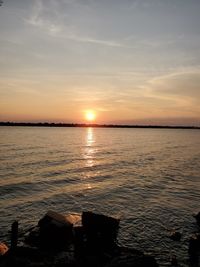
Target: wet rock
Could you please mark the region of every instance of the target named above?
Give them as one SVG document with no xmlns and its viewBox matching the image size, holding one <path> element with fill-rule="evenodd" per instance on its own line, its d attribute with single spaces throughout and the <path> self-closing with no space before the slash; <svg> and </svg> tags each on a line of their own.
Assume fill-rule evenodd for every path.
<svg viewBox="0 0 200 267">
<path fill-rule="evenodd" d="M 112 244 L 116 240 L 118 232 L 119 226 L 119 219 L 99 214 L 96 214 L 92 212 L 83 212 L 82 215 L 82 222 L 83 228 L 86 234 L 86 236 L 88 241 L 94 243 L 98 243 L 99 245 L 104 244 L 104 246 Z"/>
<path fill-rule="evenodd" d="M 169 238 L 170 238 L 175 241 L 180 241 L 181 237 L 182 236 L 180 232 L 176 231 L 172 231 L 169 236 Z"/>
<path fill-rule="evenodd" d="M 4 255 L 8 250 L 8 247 L 5 243 L 1 242 L 0 243 L 0 257 Z"/>
</svg>

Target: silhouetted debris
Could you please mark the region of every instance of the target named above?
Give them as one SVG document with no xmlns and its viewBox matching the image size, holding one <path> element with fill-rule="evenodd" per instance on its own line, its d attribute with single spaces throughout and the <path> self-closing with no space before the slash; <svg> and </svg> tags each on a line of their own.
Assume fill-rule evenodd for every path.
<svg viewBox="0 0 200 267">
<path fill-rule="evenodd" d="M 59 267 L 123 267 L 147 267 L 157 267 L 158 265 L 153 257 L 131 248 L 119 247 L 116 242 L 119 225 L 119 220 L 111 217 L 90 212 L 83 212 L 81 225 L 81 216 L 76 214 L 64 215 L 51 211 L 50 211 L 38 222 L 38 226 L 31 228 L 29 232 L 25 237 L 25 241 L 22 246 L 18 246 L 13 250 L 8 250 L 2 258 L 2 267 Z"/>
<path fill-rule="evenodd" d="M 180 241 L 182 234 L 180 232 L 176 231 L 172 231 L 169 236 L 169 238 L 170 238 L 175 241 Z"/>
</svg>

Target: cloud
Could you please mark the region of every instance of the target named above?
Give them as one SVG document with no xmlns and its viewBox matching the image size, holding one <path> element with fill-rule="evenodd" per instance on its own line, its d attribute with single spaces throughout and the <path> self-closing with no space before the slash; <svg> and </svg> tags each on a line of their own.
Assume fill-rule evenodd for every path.
<svg viewBox="0 0 200 267">
<path fill-rule="evenodd" d="M 50 34 L 55 34 L 61 32 L 62 28 L 61 27 L 56 20 L 58 18 L 58 14 L 55 8 L 51 7 L 51 9 L 45 8 L 43 1 L 39 0 L 37 0 L 36 2 L 35 0 L 35 5 L 33 6 L 31 16 L 30 14 L 29 18 L 25 19 L 25 22 L 35 27 L 37 27 L 49 33 Z M 51 13 L 51 17 L 50 15 Z"/>
<path fill-rule="evenodd" d="M 32 8 L 32 12 L 29 18 L 24 21 L 32 26 L 36 27 L 57 38 L 65 39 L 83 43 L 87 43 L 96 45 L 100 45 L 112 47 L 124 47 L 128 48 L 128 46 L 112 40 L 106 40 L 94 37 L 87 34 L 80 33 L 80 31 L 75 25 L 71 25 L 69 22 L 63 21 L 63 16 L 59 11 L 61 7 L 54 1 L 51 1 L 46 7 L 42 0 L 37 0 Z M 75 3 L 73 1 L 67 4 Z"/>
<path fill-rule="evenodd" d="M 183 116 L 191 116 L 196 117 L 200 116 L 200 104 L 199 106 L 200 92 L 199 88 L 200 80 L 200 69 L 198 68 L 189 70 L 185 70 L 167 75 L 155 78 L 149 81 L 148 85 L 145 90 L 146 91 L 146 95 L 160 102 L 160 107 L 164 110 L 168 110 L 168 114 L 183 114 Z"/>
<path fill-rule="evenodd" d="M 103 40 L 97 39 L 90 37 L 85 36 L 85 37 L 73 35 L 73 34 L 65 37 L 68 39 L 70 39 L 76 41 L 85 43 L 89 43 L 101 45 L 113 47 L 123 47 L 125 46 L 121 44 L 113 41 L 107 40 Z"/>
<path fill-rule="evenodd" d="M 188 97 L 195 100 L 200 97 L 200 91 L 199 87 L 200 81 L 200 70 L 195 70 L 197 71 L 189 71 L 185 72 L 185 71 L 168 75 L 152 79 L 150 83 L 152 88 L 152 92 L 163 95 L 164 96 L 171 96 Z"/>
</svg>

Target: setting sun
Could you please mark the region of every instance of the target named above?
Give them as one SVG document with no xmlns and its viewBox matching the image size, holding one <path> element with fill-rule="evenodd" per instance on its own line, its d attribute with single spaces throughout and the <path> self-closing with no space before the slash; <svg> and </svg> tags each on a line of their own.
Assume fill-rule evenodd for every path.
<svg viewBox="0 0 200 267">
<path fill-rule="evenodd" d="M 95 120 L 96 116 L 95 112 L 91 110 L 90 111 L 86 111 L 86 115 L 85 116 L 86 120 L 91 122 Z"/>
</svg>

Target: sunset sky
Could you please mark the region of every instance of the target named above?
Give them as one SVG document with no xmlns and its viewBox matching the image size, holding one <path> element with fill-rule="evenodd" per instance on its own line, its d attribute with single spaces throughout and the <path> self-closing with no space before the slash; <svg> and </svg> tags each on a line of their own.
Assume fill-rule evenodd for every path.
<svg viewBox="0 0 200 267">
<path fill-rule="evenodd" d="M 96 123 L 140 124 L 167 124 L 200 125 L 200 1 L 196 0 L 32 0 L 4 0 L 0 10 L 0 121 L 69 122 L 80 123 L 86 120 L 86 111 L 90 110 L 95 113 Z"/>
</svg>

